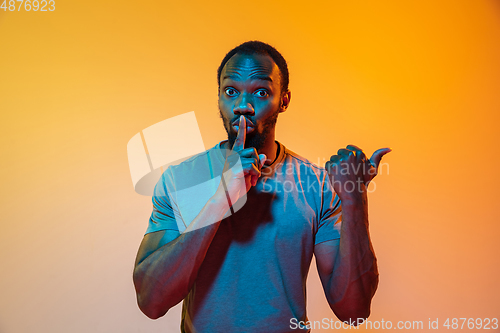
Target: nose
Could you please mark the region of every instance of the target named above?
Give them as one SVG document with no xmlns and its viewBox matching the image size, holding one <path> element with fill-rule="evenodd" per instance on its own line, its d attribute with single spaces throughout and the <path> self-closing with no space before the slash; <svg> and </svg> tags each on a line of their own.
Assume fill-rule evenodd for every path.
<svg viewBox="0 0 500 333">
<path fill-rule="evenodd" d="M 233 113 L 236 115 L 254 115 L 255 113 L 254 108 L 249 97 L 245 94 L 241 94 L 239 98 L 235 101 L 235 104 L 233 108 Z"/>
</svg>

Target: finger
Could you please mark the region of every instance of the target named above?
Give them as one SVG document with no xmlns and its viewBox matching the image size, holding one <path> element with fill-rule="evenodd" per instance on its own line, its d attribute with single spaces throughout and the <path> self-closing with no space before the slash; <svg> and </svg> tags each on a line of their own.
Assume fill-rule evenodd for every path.
<svg viewBox="0 0 500 333">
<path fill-rule="evenodd" d="M 358 151 L 362 151 L 362 149 L 354 145 L 350 144 L 351 145 L 348 145 L 345 147 L 349 150 Z"/>
<path fill-rule="evenodd" d="M 257 184 L 258 180 L 259 179 L 261 175 L 261 171 L 257 169 L 258 168 L 254 165 L 251 166 L 253 167 L 249 170 L 249 174 L 251 178 L 251 185 L 254 186 Z"/>
<path fill-rule="evenodd" d="M 249 174 L 258 178 L 261 176 L 261 172 L 258 168 L 258 164 L 254 163 L 253 163 L 251 167 L 248 171 Z"/>
<path fill-rule="evenodd" d="M 246 118 L 242 115 L 241 115 L 239 120 L 238 133 L 235 141 L 233 146 L 233 150 L 238 151 L 244 149 L 244 146 L 246 138 Z"/>
<path fill-rule="evenodd" d="M 253 158 L 257 160 L 259 159 L 257 150 L 253 147 L 248 147 L 250 148 L 246 148 L 240 151 L 239 152 L 239 156 L 244 157 Z"/>
<path fill-rule="evenodd" d="M 328 161 L 325 163 L 325 168 L 329 174 L 331 172 L 333 167 L 334 167 L 335 163 L 336 162 Z"/>
<path fill-rule="evenodd" d="M 338 155 L 335 155 L 331 156 L 330 160 L 332 163 L 336 163 L 340 160 L 340 156 Z"/>
<path fill-rule="evenodd" d="M 252 187 L 256 186 L 258 179 L 258 177 L 254 175 L 252 175 L 251 178 L 251 183 Z"/>
<path fill-rule="evenodd" d="M 341 148 L 343 149 L 339 149 L 337 154 L 338 154 L 340 158 L 339 161 L 347 162 L 348 163 L 352 163 L 356 162 L 356 155 L 354 151 L 347 149 Z"/>
<path fill-rule="evenodd" d="M 264 154 L 259 154 L 259 159 L 260 167 L 261 169 L 264 165 L 267 159 L 267 156 Z"/>
<path fill-rule="evenodd" d="M 363 151 L 358 147 L 354 145 L 348 145 L 346 148 L 355 152 L 356 156 L 356 160 L 361 163 L 364 163 L 367 159 Z"/>
<path fill-rule="evenodd" d="M 383 148 L 375 151 L 372 155 L 370 159 L 370 163 L 376 168 L 378 168 L 380 162 L 382 157 L 386 154 L 392 151 L 392 149 L 388 148 Z"/>
<path fill-rule="evenodd" d="M 342 148 L 338 150 L 337 154 L 343 156 L 350 156 L 348 155 L 354 151 L 351 150 Z"/>
<path fill-rule="evenodd" d="M 231 150 L 227 152 L 226 159 L 227 168 L 231 168 L 239 162 L 241 163 L 241 158 L 238 152 Z M 225 167 L 226 169 L 226 166 Z"/>
</svg>

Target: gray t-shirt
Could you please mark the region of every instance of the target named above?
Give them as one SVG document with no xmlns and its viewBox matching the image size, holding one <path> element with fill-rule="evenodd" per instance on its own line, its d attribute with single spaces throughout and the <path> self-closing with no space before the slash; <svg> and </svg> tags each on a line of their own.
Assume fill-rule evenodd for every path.
<svg viewBox="0 0 500 333">
<path fill-rule="evenodd" d="M 187 332 L 296 332 L 300 329 L 292 329 L 291 318 L 306 322 L 306 280 L 313 254 L 315 244 L 340 238 L 340 228 L 342 216 L 340 201 L 329 182 L 326 170 L 311 163 L 278 143 L 280 152 L 275 161 L 263 169 L 257 184 L 247 194 L 246 203 L 231 215 L 223 219 L 200 268 L 194 285 L 183 303 L 181 330 Z M 222 169 L 224 161 L 219 144 L 214 147 L 174 167 L 169 167 L 156 186 L 153 201 L 153 210 L 146 233 L 162 230 L 179 235 L 179 220 L 181 216 L 168 196 L 162 195 L 175 186 L 176 174 L 182 170 L 205 170 L 213 175 Z"/>
</svg>

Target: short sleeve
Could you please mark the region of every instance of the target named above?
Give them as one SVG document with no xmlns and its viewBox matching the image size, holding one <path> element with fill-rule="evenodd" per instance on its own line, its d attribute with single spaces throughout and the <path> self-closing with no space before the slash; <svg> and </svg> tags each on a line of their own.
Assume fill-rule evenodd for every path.
<svg viewBox="0 0 500 333">
<path fill-rule="evenodd" d="M 153 209 L 146 232 L 146 234 L 153 232 L 164 230 L 170 230 L 179 233 L 179 229 L 177 223 L 179 221 L 180 217 L 169 196 L 167 182 L 169 181 L 170 169 L 167 169 L 160 178 L 154 189 L 154 193 L 152 199 Z"/>
<path fill-rule="evenodd" d="M 328 176 L 325 171 L 323 178 L 321 209 L 319 216 L 318 226 L 315 237 L 315 245 L 327 241 L 338 239 L 340 239 L 340 231 L 342 219 L 342 209 L 340 200 L 330 183 Z"/>
</svg>

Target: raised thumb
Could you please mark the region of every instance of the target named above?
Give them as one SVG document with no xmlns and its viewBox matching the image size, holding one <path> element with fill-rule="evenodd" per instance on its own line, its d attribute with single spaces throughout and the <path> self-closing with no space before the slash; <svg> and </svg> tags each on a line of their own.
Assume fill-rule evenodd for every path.
<svg viewBox="0 0 500 333">
<path fill-rule="evenodd" d="M 383 156 L 388 153 L 392 151 L 392 149 L 388 148 L 381 148 L 383 149 L 379 149 L 373 153 L 370 159 L 371 164 L 376 168 L 378 168 L 380 162 Z"/>
</svg>

